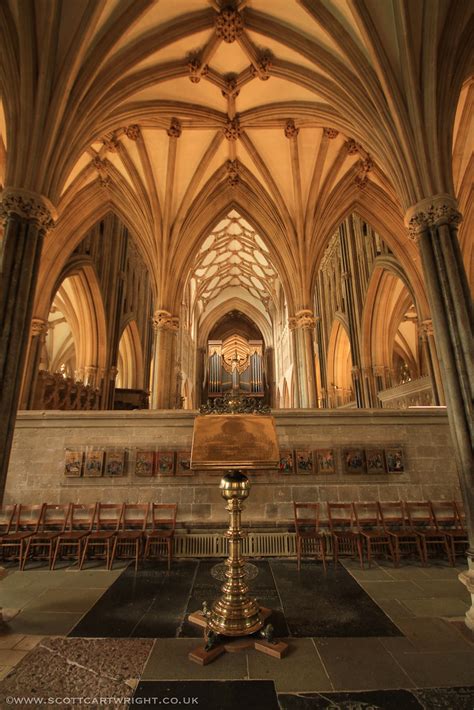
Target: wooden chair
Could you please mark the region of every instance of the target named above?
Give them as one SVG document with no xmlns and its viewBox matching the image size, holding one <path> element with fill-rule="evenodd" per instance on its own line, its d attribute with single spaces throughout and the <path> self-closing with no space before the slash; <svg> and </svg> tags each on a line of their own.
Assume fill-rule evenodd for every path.
<svg viewBox="0 0 474 710">
<path fill-rule="evenodd" d="M 124 504 L 111 504 L 97 503 L 94 528 L 88 535 L 86 539 L 79 567 L 81 570 L 88 552 L 92 552 L 95 558 L 101 558 L 106 560 L 106 568 L 109 569 L 112 549 L 115 537 L 120 528 L 123 512 Z"/>
<path fill-rule="evenodd" d="M 391 537 L 395 559 L 395 567 L 399 565 L 402 552 L 410 553 L 416 550 L 420 558 L 421 563 L 425 564 L 420 537 L 416 533 L 413 529 L 408 526 L 402 501 L 391 501 L 389 502 L 378 502 L 380 515 L 384 529 Z"/>
<path fill-rule="evenodd" d="M 44 503 L 41 504 L 29 505 L 20 504 L 17 509 L 17 514 L 7 533 L 2 536 L 0 543 L 1 550 L 3 558 L 19 559 L 19 569 L 22 569 L 22 562 L 28 538 L 38 531 L 44 505 Z"/>
<path fill-rule="evenodd" d="M 61 558 L 65 557 L 77 561 L 79 566 L 82 556 L 83 549 L 87 537 L 92 530 L 95 517 L 97 504 L 70 504 L 69 513 L 65 528 L 56 539 L 56 544 L 51 569 L 54 569 L 58 557 Z"/>
<path fill-rule="evenodd" d="M 137 570 L 139 558 L 142 551 L 144 535 L 148 519 L 149 509 L 149 504 L 124 504 L 121 526 L 114 539 L 110 564 L 111 570 L 116 556 L 122 559 L 135 559 L 135 570 Z"/>
<path fill-rule="evenodd" d="M 301 560 L 304 553 L 312 557 L 322 560 L 324 572 L 326 573 L 326 550 L 325 539 L 321 532 L 319 524 L 319 503 L 299 503 L 293 502 L 296 536 L 297 558 L 297 564 L 298 572 L 301 568 Z"/>
<path fill-rule="evenodd" d="M 405 506 L 406 514 L 410 528 L 419 536 L 420 539 L 425 565 L 428 561 L 428 552 L 429 548 L 434 547 L 438 551 L 441 547 L 446 553 L 449 564 L 454 565 L 451 555 L 451 550 L 446 535 L 437 528 L 432 508 L 429 501 L 405 501 Z"/>
<path fill-rule="evenodd" d="M 55 550 L 57 539 L 62 532 L 64 532 L 69 514 L 70 504 L 64 504 L 58 505 L 52 504 L 44 504 L 39 524 L 38 531 L 32 535 L 27 539 L 25 552 L 22 559 L 21 568 L 23 571 L 29 555 L 43 559 L 48 559 L 49 565 L 49 569 L 51 569 L 53 560 L 53 554 Z"/>
<path fill-rule="evenodd" d="M 6 505 L 0 506 L 0 543 L 4 536 L 8 535 L 11 529 L 15 524 L 15 518 L 17 510 L 17 505 L 15 504 Z"/>
<path fill-rule="evenodd" d="M 361 567 L 363 567 L 363 555 L 361 538 L 355 526 L 354 510 L 352 503 L 337 503 L 327 502 L 329 527 L 332 540 L 334 564 L 337 565 L 340 555 L 355 557 L 357 555 L 359 559 Z"/>
<path fill-rule="evenodd" d="M 456 547 L 461 547 L 462 554 L 465 552 L 469 544 L 467 533 L 464 526 L 462 516 L 457 505 L 454 501 L 430 501 L 430 503 L 436 528 L 446 536 L 450 548 L 452 565 L 454 566 L 456 559 Z"/>
<path fill-rule="evenodd" d="M 354 516 L 357 529 L 363 543 L 365 543 L 368 565 L 371 566 L 373 551 L 381 551 L 385 556 L 389 555 L 395 566 L 395 557 L 391 537 L 387 531 L 383 527 L 378 506 L 376 501 L 370 502 L 353 502 Z"/>
<path fill-rule="evenodd" d="M 151 510 L 151 520 L 152 526 L 151 530 L 145 532 L 146 542 L 145 546 L 144 559 L 155 557 L 161 557 L 160 550 L 166 547 L 166 555 L 168 563 L 168 570 L 170 570 L 173 553 L 174 531 L 175 533 L 177 510 L 177 504 L 157 504 L 153 503 Z"/>
</svg>

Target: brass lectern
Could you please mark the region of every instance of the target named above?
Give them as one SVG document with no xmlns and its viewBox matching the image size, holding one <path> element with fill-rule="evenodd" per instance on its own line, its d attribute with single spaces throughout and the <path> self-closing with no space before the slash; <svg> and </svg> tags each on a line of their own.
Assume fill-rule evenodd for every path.
<svg viewBox="0 0 474 710">
<path fill-rule="evenodd" d="M 250 596 L 246 578 L 245 563 L 241 553 L 242 539 L 245 535 L 241 527 L 241 515 L 244 501 L 250 494 L 250 481 L 241 469 L 252 470 L 278 468 L 279 453 L 274 421 L 271 416 L 252 414 L 220 414 L 218 415 L 198 416 L 195 420 L 191 461 L 191 467 L 200 470 L 228 470 L 220 482 L 220 489 L 230 516 L 230 524 L 226 533 L 229 543 L 229 556 L 225 563 L 225 581 L 221 589 L 222 595 L 212 605 L 209 610 L 205 604 L 203 610 L 189 615 L 190 622 L 204 629 L 206 645 L 196 649 L 189 654 L 190 659 L 203 665 L 209 663 L 226 650 L 237 650 L 253 646 L 257 649 L 278 658 L 282 658 L 288 647 L 282 642 L 276 643 L 271 640 L 270 626 L 265 632 L 261 631 L 266 619 L 270 616 L 271 610 L 260 607 L 256 599 Z M 263 638 L 249 638 L 260 631 Z M 241 642 L 235 640 L 240 636 Z"/>
</svg>

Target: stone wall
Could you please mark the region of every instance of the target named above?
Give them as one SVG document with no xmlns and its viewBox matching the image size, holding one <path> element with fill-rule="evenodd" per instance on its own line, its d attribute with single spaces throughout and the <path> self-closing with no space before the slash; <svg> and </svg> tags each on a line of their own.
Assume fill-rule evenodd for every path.
<svg viewBox="0 0 474 710">
<path fill-rule="evenodd" d="M 149 501 L 178 503 L 178 520 L 185 527 L 196 529 L 224 523 L 226 515 L 218 489 L 219 475 L 215 473 L 196 473 L 191 477 L 142 479 L 134 475 L 134 453 L 137 448 L 189 449 L 191 445 L 194 413 L 185 411 L 135 411 L 128 412 L 20 412 L 17 419 L 6 491 L 5 502 L 132 502 Z M 452 445 L 446 413 L 442 408 L 410 411 L 352 410 L 276 410 L 274 414 L 281 448 L 336 448 L 337 474 L 283 475 L 276 472 L 264 472 L 252 475 L 252 489 L 244 517 L 255 526 L 268 527 L 285 526 L 293 518 L 292 501 L 427 499 L 460 499 Z M 87 445 L 128 448 L 131 453 L 125 478 L 65 478 L 64 473 L 64 448 Z M 403 447 L 406 471 L 402 474 L 348 475 L 343 472 L 342 449 L 350 447 Z"/>
</svg>

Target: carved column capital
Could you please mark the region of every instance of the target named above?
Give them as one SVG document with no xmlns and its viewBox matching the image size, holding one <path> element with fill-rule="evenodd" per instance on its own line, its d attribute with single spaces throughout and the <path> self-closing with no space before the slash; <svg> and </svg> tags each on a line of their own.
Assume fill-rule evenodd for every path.
<svg viewBox="0 0 474 710">
<path fill-rule="evenodd" d="M 227 43 L 233 43 L 236 39 L 242 35 L 244 27 L 243 19 L 240 13 L 236 9 L 229 7 L 225 7 L 216 15 L 215 26 L 217 36 Z"/>
<path fill-rule="evenodd" d="M 339 132 L 333 128 L 325 127 L 323 130 L 323 135 L 330 140 L 332 140 L 336 138 L 339 134 Z"/>
<path fill-rule="evenodd" d="M 296 125 L 294 120 L 292 119 L 288 119 L 286 123 L 284 131 L 285 137 L 289 139 L 294 138 L 296 138 L 299 132 L 299 128 Z"/>
<path fill-rule="evenodd" d="M 0 219 L 5 222 L 11 215 L 15 214 L 24 219 L 35 221 L 39 227 L 47 231 L 51 230 L 54 226 L 57 219 L 57 212 L 50 200 L 42 195 L 24 189 L 5 187 L 0 195 Z"/>
<path fill-rule="evenodd" d="M 154 332 L 156 332 L 164 330 L 176 332 L 179 328 L 179 318 L 176 316 L 172 316 L 172 314 L 166 310 L 160 309 L 154 312 L 154 314 L 152 319 Z"/>
<path fill-rule="evenodd" d="M 432 336 L 434 335 L 433 324 L 432 319 L 427 319 L 423 321 L 422 321 L 420 325 L 420 330 L 422 335 L 428 336 Z"/>
<path fill-rule="evenodd" d="M 409 208 L 406 212 L 404 221 L 408 229 L 409 237 L 415 241 L 417 241 L 421 233 L 432 227 L 437 227 L 444 224 L 449 224 L 456 227 L 462 220 L 462 215 L 457 208 L 457 202 L 453 197 L 447 194 L 439 194 L 422 200 Z"/>
<path fill-rule="evenodd" d="M 298 329 L 307 330 L 312 330 L 315 328 L 317 320 L 314 316 L 313 312 L 309 309 L 301 309 L 295 313 L 295 316 L 290 317 L 288 321 L 289 329 L 292 330 Z"/>
<path fill-rule="evenodd" d="M 32 318 L 30 328 L 30 334 L 32 337 L 41 335 L 46 336 L 48 332 L 48 323 L 46 320 L 39 318 Z"/>
</svg>

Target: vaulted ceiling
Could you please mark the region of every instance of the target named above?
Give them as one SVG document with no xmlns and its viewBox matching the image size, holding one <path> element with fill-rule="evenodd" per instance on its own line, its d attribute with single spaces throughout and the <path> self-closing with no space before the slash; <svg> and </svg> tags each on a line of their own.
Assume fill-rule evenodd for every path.
<svg viewBox="0 0 474 710">
<path fill-rule="evenodd" d="M 434 3 L 430 0 L 242 0 L 236 3 L 211 0 L 53 0 L 31 3 L 7 0 L 0 7 L 0 42 L 4 49 L 1 61 L 0 162 L 4 184 L 38 191 L 51 199 L 61 215 L 39 281 L 46 286 L 86 227 L 102 210 L 115 208 L 135 234 L 155 280 L 157 306 L 175 309 L 204 240 L 234 207 L 266 240 L 274 270 L 279 274 L 293 308 L 307 306 L 311 289 L 311 273 L 336 222 L 350 206 L 364 205 L 394 232 L 402 230 L 404 209 L 424 197 L 466 186 L 465 173 L 472 175 L 472 147 L 467 127 L 473 87 L 465 83 L 460 114 L 454 122 L 459 96 L 470 70 L 469 35 L 473 28 L 469 2 L 449 1 Z M 403 234 L 398 246 L 413 263 L 413 245 L 402 244 Z M 455 174 L 450 170 L 455 127 Z"/>
</svg>

